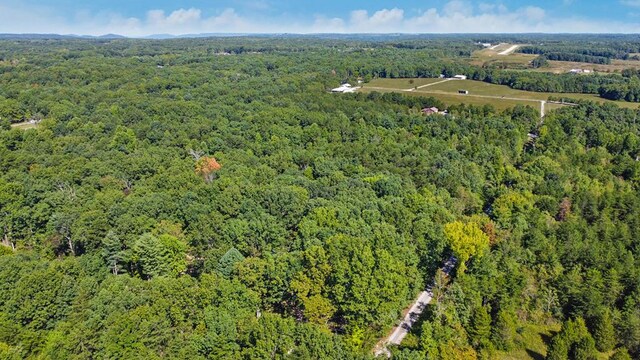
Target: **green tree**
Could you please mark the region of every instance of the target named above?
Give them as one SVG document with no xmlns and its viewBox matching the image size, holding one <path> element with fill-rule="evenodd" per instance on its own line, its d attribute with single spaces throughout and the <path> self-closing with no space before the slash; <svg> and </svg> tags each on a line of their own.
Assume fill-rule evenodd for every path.
<svg viewBox="0 0 640 360">
<path fill-rule="evenodd" d="M 423 350 L 426 355 L 427 359 L 439 359 L 439 352 L 438 341 L 434 338 L 433 327 L 430 321 L 425 321 L 422 325 L 420 335 L 419 345 L 421 350 Z"/>
<path fill-rule="evenodd" d="M 476 348 L 485 347 L 488 345 L 490 339 L 491 333 L 491 317 L 484 306 L 476 308 L 471 319 L 471 325 L 469 331 L 469 336 L 470 336 L 472 345 Z"/>
<path fill-rule="evenodd" d="M 216 267 L 216 270 L 226 278 L 230 278 L 236 264 L 244 260 L 245 258 L 236 248 L 232 247 L 220 258 Z"/>
<path fill-rule="evenodd" d="M 454 253 L 458 260 L 459 264 L 458 270 L 462 273 L 466 270 L 466 262 L 473 256 L 482 256 L 489 247 L 489 238 L 481 229 L 477 224 L 472 222 L 464 223 L 460 221 L 455 221 L 444 226 L 444 232 Z"/>
<path fill-rule="evenodd" d="M 601 352 L 608 352 L 614 349 L 617 342 L 615 330 L 610 310 L 604 309 L 599 312 L 599 314 L 592 320 L 590 329 L 594 339 L 596 348 Z"/>
<path fill-rule="evenodd" d="M 515 337 L 516 335 L 517 319 L 514 312 L 508 309 L 500 309 L 497 313 L 494 326 L 492 328 L 492 340 L 498 349 L 507 350 L 507 351 L 513 349 Z"/>
<path fill-rule="evenodd" d="M 564 360 L 571 359 L 590 360 L 596 358 L 596 353 L 595 342 L 588 331 L 584 321 L 581 317 L 574 320 L 569 320 L 563 324 L 561 331 L 553 339 L 547 355 L 547 359 L 552 360 Z"/>
<path fill-rule="evenodd" d="M 611 356 L 610 360 L 632 360 L 632 358 L 626 348 L 620 348 L 615 351 L 615 353 Z"/>
<path fill-rule="evenodd" d="M 119 125 L 116 129 L 114 134 L 109 145 L 112 149 L 120 151 L 128 154 L 134 151 L 136 147 L 137 143 L 137 139 L 135 134 L 133 130 Z"/>
<path fill-rule="evenodd" d="M 139 237 L 132 247 L 133 253 L 133 261 L 138 265 L 141 275 L 146 278 L 162 276 L 176 276 L 182 273 L 186 270 L 186 253 L 187 245 L 176 237 L 166 234 L 157 237 L 148 233 Z"/>
<path fill-rule="evenodd" d="M 128 257 L 126 252 L 123 248 L 123 244 L 119 237 L 113 231 L 109 231 L 103 240 L 102 254 L 105 261 L 112 274 L 117 275 L 124 271 L 126 261 Z"/>
</svg>

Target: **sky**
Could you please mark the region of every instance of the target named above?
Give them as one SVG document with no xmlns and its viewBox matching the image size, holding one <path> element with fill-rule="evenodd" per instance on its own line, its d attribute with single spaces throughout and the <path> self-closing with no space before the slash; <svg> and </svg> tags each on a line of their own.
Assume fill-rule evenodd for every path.
<svg viewBox="0 0 640 360">
<path fill-rule="evenodd" d="M 187 0 L 179 1 L 157 0 L 0 0 L 0 33 L 48 33 L 90 35 L 117 34 L 135 37 L 156 34 L 236 33 L 520 33 L 525 32 L 564 33 L 640 33 L 640 0 L 515 0 L 503 1 L 481 0 L 403 0 L 391 1 L 369 0 L 279 0 Z"/>
</svg>

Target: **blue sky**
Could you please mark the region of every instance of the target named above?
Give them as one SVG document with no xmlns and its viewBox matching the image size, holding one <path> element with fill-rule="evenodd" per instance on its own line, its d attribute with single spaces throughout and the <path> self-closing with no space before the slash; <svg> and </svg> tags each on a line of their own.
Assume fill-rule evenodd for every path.
<svg viewBox="0 0 640 360">
<path fill-rule="evenodd" d="M 640 33 L 640 0 L 515 0 L 511 1 L 473 0 L 404 0 L 392 1 L 370 0 L 341 1 L 263 0 L 187 0 L 178 2 L 165 0 L 97 0 L 91 1 L 69 0 L 0 0 L 0 31 L 9 33 L 42 32 L 89 34 L 115 33 L 132 36 L 141 36 L 159 33 L 180 34 L 210 32 L 254 33 L 258 32 L 335 33 L 364 32 L 450 33 L 461 32 L 578 32 L 582 33 L 611 32 Z"/>
</svg>

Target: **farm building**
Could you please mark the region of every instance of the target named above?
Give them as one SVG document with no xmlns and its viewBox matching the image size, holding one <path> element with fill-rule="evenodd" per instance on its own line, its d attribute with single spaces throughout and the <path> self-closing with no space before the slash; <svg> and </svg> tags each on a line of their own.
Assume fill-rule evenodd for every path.
<svg viewBox="0 0 640 360">
<path fill-rule="evenodd" d="M 355 88 L 350 85 L 351 84 L 345 83 L 347 84 L 342 84 L 340 87 L 332 89 L 331 91 L 335 93 L 350 93 L 355 91 L 359 88 Z"/>
<path fill-rule="evenodd" d="M 422 113 L 426 115 L 430 115 L 439 113 L 439 109 L 436 107 L 432 107 L 430 108 L 426 108 L 422 109 Z"/>
<path fill-rule="evenodd" d="M 456 75 L 452 78 L 454 79 L 461 80 L 467 80 L 467 76 L 465 75 Z"/>
</svg>

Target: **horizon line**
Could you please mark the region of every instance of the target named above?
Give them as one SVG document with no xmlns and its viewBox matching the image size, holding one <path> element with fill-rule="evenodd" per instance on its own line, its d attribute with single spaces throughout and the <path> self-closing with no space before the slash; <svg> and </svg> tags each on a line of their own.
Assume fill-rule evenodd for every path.
<svg viewBox="0 0 640 360">
<path fill-rule="evenodd" d="M 611 32 L 613 33 L 593 32 L 497 32 L 493 33 L 475 32 L 428 32 L 423 33 L 415 32 L 382 32 L 378 33 L 374 32 L 311 32 L 307 33 L 303 32 L 214 32 L 174 34 L 170 33 L 154 33 L 147 35 L 132 36 L 113 33 L 109 33 L 98 35 L 65 33 L 41 32 L 30 32 L 16 33 L 0 32 L 0 37 L 8 37 L 51 36 L 81 38 L 97 38 L 114 37 L 130 39 L 147 39 L 151 37 L 178 37 L 187 38 L 191 37 L 240 36 L 263 35 L 277 36 L 282 35 L 309 36 L 326 35 L 347 36 L 351 35 L 386 36 L 400 36 L 398 35 L 413 36 L 444 35 L 480 35 L 484 36 L 491 35 L 587 35 L 614 35 L 629 36 L 638 35 L 637 33 Z"/>
</svg>

